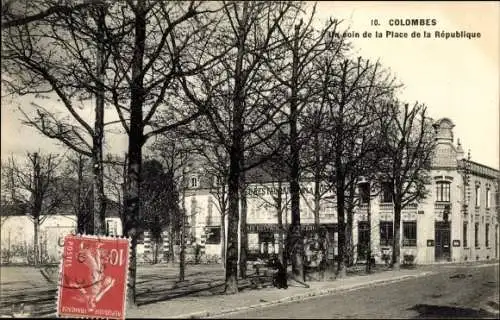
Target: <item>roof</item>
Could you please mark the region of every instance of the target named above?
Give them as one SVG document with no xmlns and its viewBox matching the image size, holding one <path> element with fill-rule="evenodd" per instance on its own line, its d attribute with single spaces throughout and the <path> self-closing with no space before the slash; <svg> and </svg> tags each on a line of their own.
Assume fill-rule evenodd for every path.
<svg viewBox="0 0 500 320">
<path fill-rule="evenodd" d="M 463 168 L 463 165 L 464 161 L 469 164 L 469 166 L 471 173 L 476 174 L 474 175 L 484 176 L 489 178 L 498 179 L 500 178 L 500 171 L 496 169 L 490 167 L 470 160 L 464 159 L 460 160 L 457 160 L 459 168 Z"/>
<path fill-rule="evenodd" d="M 1 204 L 0 207 L 0 216 L 11 216 L 24 215 L 26 211 L 26 205 L 22 204 Z"/>
</svg>

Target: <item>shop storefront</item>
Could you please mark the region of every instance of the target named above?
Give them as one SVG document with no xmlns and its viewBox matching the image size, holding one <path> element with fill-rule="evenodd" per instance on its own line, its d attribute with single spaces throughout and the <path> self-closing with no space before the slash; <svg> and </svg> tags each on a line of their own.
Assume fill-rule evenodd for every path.
<svg viewBox="0 0 500 320">
<path fill-rule="evenodd" d="M 279 252 L 279 229 L 277 224 L 247 224 L 248 246 L 248 258 L 252 260 L 257 258 L 262 259 L 268 259 Z M 312 224 L 305 224 L 301 226 L 304 239 L 305 248 L 317 248 L 318 244 L 310 245 L 310 243 L 320 241 L 324 256 L 328 259 L 333 260 L 337 251 L 337 224 L 321 224 L 319 230 Z M 286 244 L 287 227 L 283 226 L 283 238 Z"/>
</svg>

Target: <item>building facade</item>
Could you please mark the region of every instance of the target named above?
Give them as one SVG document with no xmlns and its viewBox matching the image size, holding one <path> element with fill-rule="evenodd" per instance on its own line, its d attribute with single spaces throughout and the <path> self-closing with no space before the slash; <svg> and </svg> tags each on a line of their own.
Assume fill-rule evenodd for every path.
<svg viewBox="0 0 500 320">
<path fill-rule="evenodd" d="M 429 264 L 444 261 L 460 262 L 464 261 L 498 259 L 500 251 L 499 242 L 499 171 L 472 161 L 466 157 L 459 141 L 455 146 L 453 134 L 454 125 L 451 120 L 444 118 L 433 124 L 436 131 L 436 147 L 430 174 L 431 178 L 428 197 L 403 209 L 401 215 L 400 239 L 402 239 L 401 258 L 412 256 L 416 264 Z M 247 229 L 249 254 L 264 257 L 277 253 L 279 234 L 277 199 L 281 197 L 282 218 L 281 224 L 286 229 L 291 220 L 289 203 L 290 197 L 288 185 L 285 181 L 279 184 L 263 174 L 257 179 L 247 179 Z M 217 199 L 219 190 L 213 182 L 203 176 L 202 170 L 195 170 L 188 180 L 189 185 L 184 197 L 190 233 L 202 246 L 204 254 L 219 255 L 221 251 L 221 216 Z M 369 225 L 371 228 L 371 250 L 377 263 L 383 263 L 384 257 L 390 256 L 392 249 L 394 211 L 391 196 L 383 190 L 369 200 L 370 205 L 363 203 L 356 208 L 353 216 L 352 235 L 355 261 L 364 260 L 368 241 Z M 336 202 L 334 194 L 323 185 L 320 189 L 319 214 L 321 228 L 325 229 L 329 244 L 328 258 L 333 259 L 336 254 L 337 230 Z M 301 199 L 300 203 L 301 223 L 306 234 L 314 227 L 314 183 L 303 181 L 301 185 Z M 368 223 L 368 209 L 372 220 Z"/>
<path fill-rule="evenodd" d="M 34 239 L 34 226 L 33 221 L 27 214 L 6 214 L 2 212 L 0 229 L 1 251 L 0 260 L 1 264 L 29 264 L 33 263 Z M 40 217 L 42 222 L 40 226 L 38 242 L 40 250 L 41 263 L 58 263 L 63 251 L 64 237 L 69 234 L 76 232 L 77 224 L 77 219 L 76 215 L 59 213 Z M 106 221 L 107 229 L 110 235 L 122 235 L 122 225 L 119 216 L 107 216 Z"/>
<path fill-rule="evenodd" d="M 401 216 L 400 239 L 402 239 L 401 256 L 413 256 L 416 264 L 427 264 L 445 261 L 455 262 L 498 259 L 500 253 L 499 240 L 500 208 L 499 171 L 472 161 L 465 155 L 459 142 L 455 146 L 453 134 L 454 125 L 451 120 L 445 118 L 435 122 L 437 144 L 430 174 L 429 196 L 419 202 L 403 208 Z M 222 232 L 227 233 L 227 215 L 221 215 L 221 202 L 223 188 L 213 179 L 203 173 L 203 165 L 193 165 L 195 170 L 191 170 L 182 193 L 182 200 L 187 218 L 186 232 L 189 255 L 201 256 L 201 261 L 220 262 L 222 246 Z M 277 219 L 281 215 L 281 230 L 287 230 L 291 219 L 289 187 L 285 177 L 281 183 L 262 170 L 256 174 L 247 174 L 247 218 L 248 252 L 250 258 L 266 258 L 278 252 L 280 227 Z M 362 202 L 354 211 L 352 224 L 353 256 L 354 261 L 365 261 L 368 244 L 377 263 L 384 263 L 384 257 L 390 256 L 392 249 L 394 210 L 390 194 L 381 190 L 367 202 Z M 319 208 L 319 224 L 327 243 L 327 259 L 334 259 L 337 254 L 337 212 L 335 194 L 324 184 L 319 187 L 320 200 L 315 202 L 314 182 L 302 181 L 300 206 L 301 224 L 307 238 L 313 239 L 315 231 L 314 207 Z M 24 212 L 8 212 L 2 211 L 0 224 L 1 248 L 1 263 L 27 263 L 33 247 L 33 222 Z M 76 216 L 68 214 L 56 214 L 46 217 L 40 228 L 40 251 L 46 262 L 59 261 L 62 239 L 66 234 L 76 231 Z M 170 255 L 167 230 L 163 230 L 161 243 L 154 244 L 148 232 L 144 232 L 137 247 L 138 262 L 165 262 Z M 110 210 L 106 219 L 107 229 L 110 235 L 122 235 L 122 224 L 116 210 Z M 179 244 L 175 243 L 173 256 L 178 257 Z M 195 247 L 200 248 L 198 254 L 193 253 Z M 369 209 L 371 221 L 367 223 Z M 371 241 L 368 241 L 370 232 L 371 227 Z M 222 229 L 222 218 L 225 222 Z"/>
</svg>

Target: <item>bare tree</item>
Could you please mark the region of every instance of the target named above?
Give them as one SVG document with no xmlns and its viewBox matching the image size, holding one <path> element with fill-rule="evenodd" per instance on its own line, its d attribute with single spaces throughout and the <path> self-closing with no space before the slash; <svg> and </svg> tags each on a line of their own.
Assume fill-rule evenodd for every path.
<svg viewBox="0 0 500 320">
<path fill-rule="evenodd" d="M 356 60 L 344 59 L 340 63 L 326 55 L 320 62 L 322 88 L 321 103 L 325 104 L 329 122 L 328 128 L 332 150 L 331 165 L 329 169 L 329 179 L 335 187 L 337 203 L 338 235 L 338 246 L 337 277 L 345 277 L 345 258 L 346 236 L 345 205 L 355 192 L 360 167 L 374 146 L 372 142 L 376 134 L 373 125 L 379 118 L 380 113 L 376 112 L 380 106 L 380 102 L 392 95 L 396 87 L 390 75 L 383 71 L 378 63 L 371 63 L 360 58 Z"/>
<path fill-rule="evenodd" d="M 33 247 L 34 245 L 34 265 L 40 264 L 39 235 L 40 225 L 63 204 L 63 190 L 60 190 L 61 187 L 57 171 L 61 161 L 57 155 L 51 154 L 43 155 L 36 152 L 27 154 L 26 164 L 21 164 L 12 157 L 9 160 L 7 166 L 2 167 L 2 173 L 6 175 L 6 186 L 11 192 L 13 203 L 24 204 L 27 209 L 27 213 L 33 222 L 34 230 Z"/>
<path fill-rule="evenodd" d="M 25 25 L 59 14 L 69 14 L 76 11 L 103 3 L 99 0 L 93 1 L 84 1 L 81 3 L 75 3 L 69 4 L 58 1 L 25 1 L 24 4 L 17 0 L 16 1 L 10 0 L 2 1 L 2 28 L 7 28 Z"/>
<path fill-rule="evenodd" d="M 132 247 L 129 268 L 128 297 L 131 304 L 135 305 L 136 253 L 137 240 L 140 233 L 140 183 L 143 147 L 149 138 L 161 133 L 170 131 L 197 118 L 201 114 L 192 108 L 178 106 L 176 89 L 173 83 L 183 73 L 194 73 L 210 64 L 210 60 L 189 60 L 194 46 L 198 46 L 209 38 L 210 27 L 213 23 L 208 13 L 216 10 L 211 5 L 201 2 L 170 2 L 140 0 L 136 2 L 116 3 L 112 9 L 109 18 L 111 22 L 105 32 L 114 40 L 109 43 L 110 51 L 110 73 L 113 77 L 113 84 L 104 88 L 109 94 L 105 98 L 115 106 L 120 122 L 128 136 L 128 160 L 125 199 L 125 216 L 124 231 L 131 239 Z"/>
<path fill-rule="evenodd" d="M 270 128 L 274 117 L 277 112 L 270 109 L 264 98 L 271 92 L 269 82 L 263 70 L 265 52 L 280 44 L 276 40 L 278 26 L 295 7 L 296 3 L 232 2 L 224 6 L 222 22 L 217 32 L 212 38 L 211 48 L 228 52 L 223 58 L 218 60 L 218 65 L 200 76 L 183 78 L 181 83 L 187 97 L 205 114 L 220 144 L 226 148 L 229 155 L 228 197 L 229 201 L 227 250 L 226 258 L 226 293 L 231 294 L 237 292 L 238 229 L 240 192 L 242 164 L 245 149 L 252 149 L 252 145 L 259 145 L 276 131 Z M 227 110 L 219 111 L 220 106 L 227 106 Z M 245 139 L 252 135 L 251 145 Z M 249 125 L 248 121 L 252 121 L 253 125 Z M 242 230 L 243 238 L 246 231 Z"/>
<path fill-rule="evenodd" d="M 394 269 L 400 269 L 400 251 L 401 241 L 400 237 L 401 213 L 402 209 L 423 199 L 429 192 L 427 186 L 430 182 L 429 171 L 431 167 L 431 161 L 435 145 L 434 132 L 432 126 L 431 119 L 427 117 L 425 106 L 416 102 L 412 107 L 408 104 L 401 105 L 398 101 L 394 101 L 390 106 L 389 112 L 385 115 L 391 120 L 384 128 L 383 133 L 384 140 L 383 149 L 386 156 L 380 166 L 380 170 L 385 180 L 389 182 L 392 187 L 391 191 L 394 205 L 394 229 L 392 263 Z"/>
<path fill-rule="evenodd" d="M 318 100 L 306 107 L 299 118 L 299 122 L 302 128 L 304 145 L 301 154 L 301 158 L 304 181 L 313 181 L 313 202 L 312 206 L 307 200 L 306 203 L 309 209 L 313 211 L 314 219 L 315 229 L 319 231 L 320 225 L 320 215 L 321 205 L 325 200 L 325 196 L 330 193 L 334 187 L 328 179 L 329 168 L 334 150 L 331 146 L 331 141 L 327 130 L 329 123 L 328 115 L 324 101 L 320 99 L 321 96 L 319 92 L 317 95 Z M 301 189 L 302 196 L 305 196 Z"/>
<path fill-rule="evenodd" d="M 331 19 L 327 22 L 323 29 L 319 31 L 311 27 L 315 16 L 316 6 L 314 6 L 311 14 L 305 23 L 299 14 L 291 18 L 291 22 L 278 28 L 280 35 L 286 44 L 276 52 L 272 52 L 266 61 L 270 71 L 285 90 L 285 100 L 289 129 L 288 133 L 290 176 L 291 208 L 291 221 L 288 238 L 288 242 L 290 246 L 289 251 L 291 255 L 293 275 L 295 280 L 305 281 L 303 266 L 303 244 L 300 223 L 300 187 L 301 171 L 300 156 L 303 140 L 299 123 L 299 116 L 306 106 L 311 102 L 317 91 L 312 84 L 318 74 L 314 68 L 314 62 L 327 48 L 332 47 L 330 52 L 340 51 L 343 46 L 343 41 L 328 41 L 330 33 L 334 33 L 341 22 Z"/>
<path fill-rule="evenodd" d="M 127 176 L 127 154 L 125 153 L 123 157 L 117 156 L 118 155 L 107 154 L 104 163 L 104 172 L 103 174 L 107 192 L 109 197 L 115 200 L 117 207 L 120 220 L 122 226 L 122 230 L 124 230 L 124 220 L 125 222 L 124 213 L 124 192 L 125 184 Z"/>
<path fill-rule="evenodd" d="M 64 175 L 68 178 L 63 182 L 67 191 L 65 194 L 70 204 L 77 219 L 77 232 L 80 234 L 93 234 L 92 197 L 92 185 L 91 178 L 86 173 L 90 171 L 88 158 L 81 154 L 77 153 L 74 153 L 67 157 L 67 161 L 65 161 Z"/>
<path fill-rule="evenodd" d="M 190 138 L 196 149 L 196 154 L 200 156 L 204 165 L 205 172 L 210 180 L 209 191 L 215 201 L 213 202 L 220 216 L 221 240 L 221 250 L 220 257 L 225 266 L 226 242 L 226 226 L 225 222 L 228 211 L 228 187 L 227 183 L 229 170 L 229 155 L 226 149 L 208 136 L 213 138 L 212 132 L 208 130 L 209 124 L 205 126 L 201 126 L 202 130 L 191 130 L 187 134 Z M 206 225 L 210 225 L 209 220 Z M 199 122 L 196 125 L 198 128 Z"/>
<path fill-rule="evenodd" d="M 141 197 L 141 203 L 143 228 L 150 231 L 153 244 L 153 262 L 155 265 L 158 261 L 158 248 L 161 241 L 161 235 L 163 227 L 167 225 L 173 212 L 172 208 L 176 207 L 179 201 L 178 196 L 173 190 L 175 190 L 174 182 L 171 177 L 164 169 L 162 163 L 154 159 L 149 159 L 144 162 L 144 166 L 141 189 L 144 190 Z"/>
<path fill-rule="evenodd" d="M 166 132 L 159 135 L 156 140 L 150 147 L 151 156 L 158 160 L 163 166 L 166 178 L 167 185 L 165 186 L 166 192 L 166 203 L 165 218 L 169 227 L 169 253 L 171 262 L 175 261 L 173 245 L 176 239 L 175 235 L 184 232 L 185 234 L 185 221 L 187 217 L 185 211 L 185 186 L 184 176 L 185 170 L 192 159 L 195 150 L 190 141 L 182 136 L 178 130 L 170 132 Z M 181 249 L 182 253 L 179 266 L 180 272 L 180 281 L 184 280 L 185 259 L 184 252 L 185 243 L 181 240 Z M 181 195 L 182 208 L 179 208 L 178 201 Z"/>
<path fill-rule="evenodd" d="M 109 53 L 106 49 L 105 22 L 107 7 L 104 1 L 90 2 L 72 6 L 60 5 L 53 1 L 45 4 L 35 1 L 37 5 L 49 7 L 45 13 L 27 23 L 14 25 L 2 31 L 3 38 L 2 47 L 2 70 L 7 75 L 1 78 L 9 94 L 32 97 L 35 114 L 30 114 L 26 107 L 19 108 L 25 119 L 24 124 L 34 128 L 49 138 L 55 139 L 76 152 L 92 159 L 93 180 L 94 230 L 90 233 L 101 234 L 105 231 L 105 221 L 106 200 L 104 194 L 103 175 L 104 103 L 104 77 Z M 92 97 L 96 98 L 94 125 L 91 125 L 92 120 L 85 117 L 82 111 L 86 109 L 91 101 Z M 44 98 L 52 101 L 50 107 L 45 107 Z"/>
<path fill-rule="evenodd" d="M 282 264 L 286 266 L 288 257 L 287 257 L 285 245 L 286 221 L 287 210 L 290 204 L 288 173 L 287 166 L 284 167 L 280 156 L 275 156 L 277 157 L 263 164 L 259 168 L 263 170 L 271 179 L 271 181 L 262 181 L 262 187 L 267 191 L 266 194 L 271 196 L 263 196 L 257 195 L 261 201 L 261 205 L 269 206 L 275 209 L 278 228 L 278 258 Z M 252 179 L 261 180 L 261 178 L 251 177 Z M 286 145 L 281 146 L 286 148 Z M 285 225 L 283 222 L 285 219 Z"/>
</svg>

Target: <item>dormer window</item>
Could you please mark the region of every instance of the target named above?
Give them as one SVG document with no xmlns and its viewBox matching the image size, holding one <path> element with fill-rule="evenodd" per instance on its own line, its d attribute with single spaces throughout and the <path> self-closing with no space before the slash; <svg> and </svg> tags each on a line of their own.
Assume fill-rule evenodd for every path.
<svg viewBox="0 0 500 320">
<path fill-rule="evenodd" d="M 190 186 L 192 188 L 197 188 L 199 184 L 198 178 L 196 177 L 191 177 Z"/>
<path fill-rule="evenodd" d="M 450 202 L 450 182 L 444 181 L 438 181 L 436 184 L 436 201 L 439 202 Z"/>
</svg>

